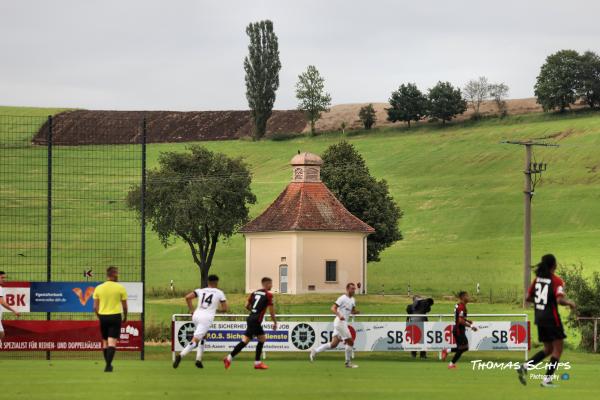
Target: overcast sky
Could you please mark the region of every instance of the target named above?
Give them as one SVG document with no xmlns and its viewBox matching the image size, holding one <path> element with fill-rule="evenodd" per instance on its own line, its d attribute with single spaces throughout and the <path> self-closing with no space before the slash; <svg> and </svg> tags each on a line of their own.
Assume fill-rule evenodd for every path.
<svg viewBox="0 0 600 400">
<path fill-rule="evenodd" d="M 461 86 L 469 79 L 485 74 L 491 81 L 502 81 L 510 86 L 512 98 L 531 97 L 536 76 L 547 54 L 563 48 L 600 51 L 600 2 L 587 0 L 417 1 L 352 0 L 284 1 L 176 1 L 123 0 L 115 1 L 61 1 L 0 0 L 0 105 L 60 106 L 96 109 L 198 110 L 247 109 L 242 61 L 248 49 L 245 27 L 251 20 L 272 19 L 278 37 L 282 67 L 275 108 L 286 109 L 296 107 L 294 87 L 298 74 L 313 63 L 326 79 L 326 86 L 335 104 L 386 101 L 391 91 L 404 82 L 415 82 L 423 91 L 442 79 Z"/>
</svg>

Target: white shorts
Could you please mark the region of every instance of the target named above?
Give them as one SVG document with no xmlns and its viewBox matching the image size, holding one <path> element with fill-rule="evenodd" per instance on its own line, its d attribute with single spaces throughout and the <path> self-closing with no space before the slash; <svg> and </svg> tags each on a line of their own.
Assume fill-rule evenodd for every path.
<svg viewBox="0 0 600 400">
<path fill-rule="evenodd" d="M 0 332 L 4 332 L 4 329 L 2 324 L 2 320 L 0 318 Z"/>
<path fill-rule="evenodd" d="M 207 333 L 209 329 L 213 322 L 213 319 L 201 313 L 194 312 L 192 319 L 194 324 L 195 324 L 195 328 L 193 336 L 201 341 Z"/>
<path fill-rule="evenodd" d="M 347 321 L 341 321 L 336 318 L 334 321 L 334 331 L 333 335 L 341 339 L 342 340 L 352 339 L 352 338 L 348 325 Z"/>
</svg>

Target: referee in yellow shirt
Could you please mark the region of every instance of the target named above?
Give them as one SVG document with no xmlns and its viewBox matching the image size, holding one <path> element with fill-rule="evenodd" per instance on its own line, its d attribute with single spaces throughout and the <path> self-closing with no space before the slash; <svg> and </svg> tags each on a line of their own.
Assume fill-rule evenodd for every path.
<svg viewBox="0 0 600 400">
<path fill-rule="evenodd" d="M 121 284 L 117 283 L 118 279 L 118 268 L 111 266 L 106 270 L 107 280 L 96 287 L 93 295 L 94 303 L 94 310 L 100 322 L 100 328 L 102 336 L 103 351 L 104 357 L 106 363 L 105 372 L 113 372 L 112 362 L 116 351 L 117 342 L 120 335 L 121 323 L 127 321 L 127 296 L 126 289 Z"/>
</svg>

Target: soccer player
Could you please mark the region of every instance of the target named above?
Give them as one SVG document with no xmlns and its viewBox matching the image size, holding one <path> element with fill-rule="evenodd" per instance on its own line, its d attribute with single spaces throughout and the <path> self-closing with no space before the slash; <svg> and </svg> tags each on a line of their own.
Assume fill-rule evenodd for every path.
<svg viewBox="0 0 600 400">
<path fill-rule="evenodd" d="M 112 361 L 115 355 L 117 342 L 120 336 L 121 326 L 122 322 L 126 322 L 128 309 L 127 304 L 127 296 L 126 289 L 122 285 L 118 283 L 118 271 L 117 267 L 109 266 L 106 272 L 107 280 L 95 288 L 93 296 L 94 302 L 94 310 L 100 322 L 100 328 L 102 337 L 103 353 L 106 365 L 104 371 L 109 372 L 113 371 Z"/>
<path fill-rule="evenodd" d="M 557 263 L 556 259 L 551 253 L 543 256 L 536 270 L 536 278 L 528 290 L 527 301 L 535 304 L 535 323 L 538 328 L 538 340 L 544 344 L 544 349 L 535 354 L 531 359 L 517 370 L 519 381 L 526 386 L 526 373 L 529 368 L 539 363 L 547 356 L 551 356 L 546 373 L 545 379 L 540 383 L 542 387 L 556 387 L 553 383 L 553 376 L 559 362 L 563 348 L 563 342 L 566 337 L 558 310 L 558 304 L 570 307 L 574 311 L 577 305 L 565 296 L 563 280 L 555 274 Z"/>
<path fill-rule="evenodd" d="M 213 322 L 216 313 L 219 308 L 221 312 L 226 312 L 228 308 L 225 295 L 221 290 L 217 288 L 219 280 L 218 276 L 211 274 L 208 278 L 208 287 L 201 289 L 197 289 L 185 296 L 185 300 L 191 313 L 193 313 L 192 319 L 195 325 L 195 329 L 192 340 L 175 359 L 173 363 L 174 368 L 178 367 L 182 358 L 192 351 L 193 349 L 197 348 L 196 367 L 203 368 L 202 360 L 202 356 L 204 352 L 204 338 Z M 196 310 L 194 312 L 193 303 L 194 298 L 198 299 Z"/>
<path fill-rule="evenodd" d="M 456 364 L 464 352 L 468 351 L 469 345 L 466 333 L 466 328 L 470 328 L 473 332 L 478 330 L 473 324 L 473 322 L 467 319 L 467 310 L 466 306 L 470 301 L 469 294 L 465 291 L 461 291 L 458 295 L 459 302 L 455 306 L 455 323 L 452 332 L 457 347 L 452 349 L 452 352 L 455 352 L 453 358 L 449 364 L 448 369 L 456 369 Z M 442 360 L 446 360 L 449 350 L 445 348 L 442 352 Z"/>
<path fill-rule="evenodd" d="M 262 326 L 262 322 L 267 308 L 269 309 L 270 315 L 273 322 L 273 330 L 277 331 L 277 325 L 273 300 L 273 296 L 270 291 L 272 287 L 272 278 L 265 277 L 261 279 L 262 288 L 251 293 L 246 302 L 245 307 L 250 312 L 247 318 L 247 328 L 240 342 L 234 348 L 223 360 L 225 369 L 229 369 L 233 358 L 251 341 L 253 337 L 257 337 L 258 342 L 256 347 L 254 369 L 268 369 L 267 365 L 260 361 L 263 347 L 266 340 L 266 336 Z"/>
<path fill-rule="evenodd" d="M 315 349 L 311 349 L 310 356 L 310 362 L 314 361 L 318 353 L 331 349 L 335 349 L 342 341 L 345 345 L 345 368 L 358 368 L 358 365 L 352 363 L 351 361 L 354 342 L 349 329 L 347 320 L 351 315 L 360 313 L 356 309 L 355 298 L 354 298 L 356 287 L 353 282 L 346 285 L 346 293 L 340 296 L 331 307 L 331 311 L 335 314 L 334 325 L 334 333 L 331 342 L 323 344 Z"/>
<path fill-rule="evenodd" d="M 0 342 L 4 338 L 5 334 L 4 329 L 2 323 L 2 317 L 3 307 L 14 313 L 18 317 L 20 314 L 9 305 L 4 298 L 4 294 L 3 285 L 6 279 L 6 274 L 4 271 L 0 271 Z"/>
</svg>

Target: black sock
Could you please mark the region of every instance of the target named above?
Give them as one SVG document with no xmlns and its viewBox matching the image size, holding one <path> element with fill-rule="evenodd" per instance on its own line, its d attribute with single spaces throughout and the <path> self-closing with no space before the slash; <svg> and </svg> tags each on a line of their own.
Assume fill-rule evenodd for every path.
<svg viewBox="0 0 600 400">
<path fill-rule="evenodd" d="M 106 363 L 107 361 L 107 348 L 103 348 L 103 356 Z"/>
<path fill-rule="evenodd" d="M 451 362 L 453 363 L 451 364 L 456 364 L 460 358 L 461 356 L 466 350 L 461 349 L 457 349 L 453 358 Z"/>
<path fill-rule="evenodd" d="M 528 360 L 527 364 L 533 366 L 537 364 L 543 360 L 546 356 L 544 350 L 540 350 L 542 351 L 537 352 L 533 357 Z"/>
<path fill-rule="evenodd" d="M 235 357 L 238 353 L 242 351 L 242 350 L 246 345 L 247 344 L 242 341 L 240 341 L 234 348 L 232 352 L 230 353 L 231 355 L 231 357 Z"/>
<path fill-rule="evenodd" d="M 550 364 L 547 369 L 546 374 L 548 377 L 552 377 L 558 366 L 559 360 L 558 358 L 552 357 L 550 359 Z"/>
<path fill-rule="evenodd" d="M 255 361 L 260 361 L 260 359 L 262 352 L 262 348 L 263 350 L 264 343 L 259 341 L 257 344 L 256 349 L 255 357 Z"/>
<path fill-rule="evenodd" d="M 107 366 L 111 366 L 112 364 L 113 359 L 115 355 L 116 349 L 116 347 L 112 346 L 110 346 L 106 348 L 106 362 Z"/>
</svg>

